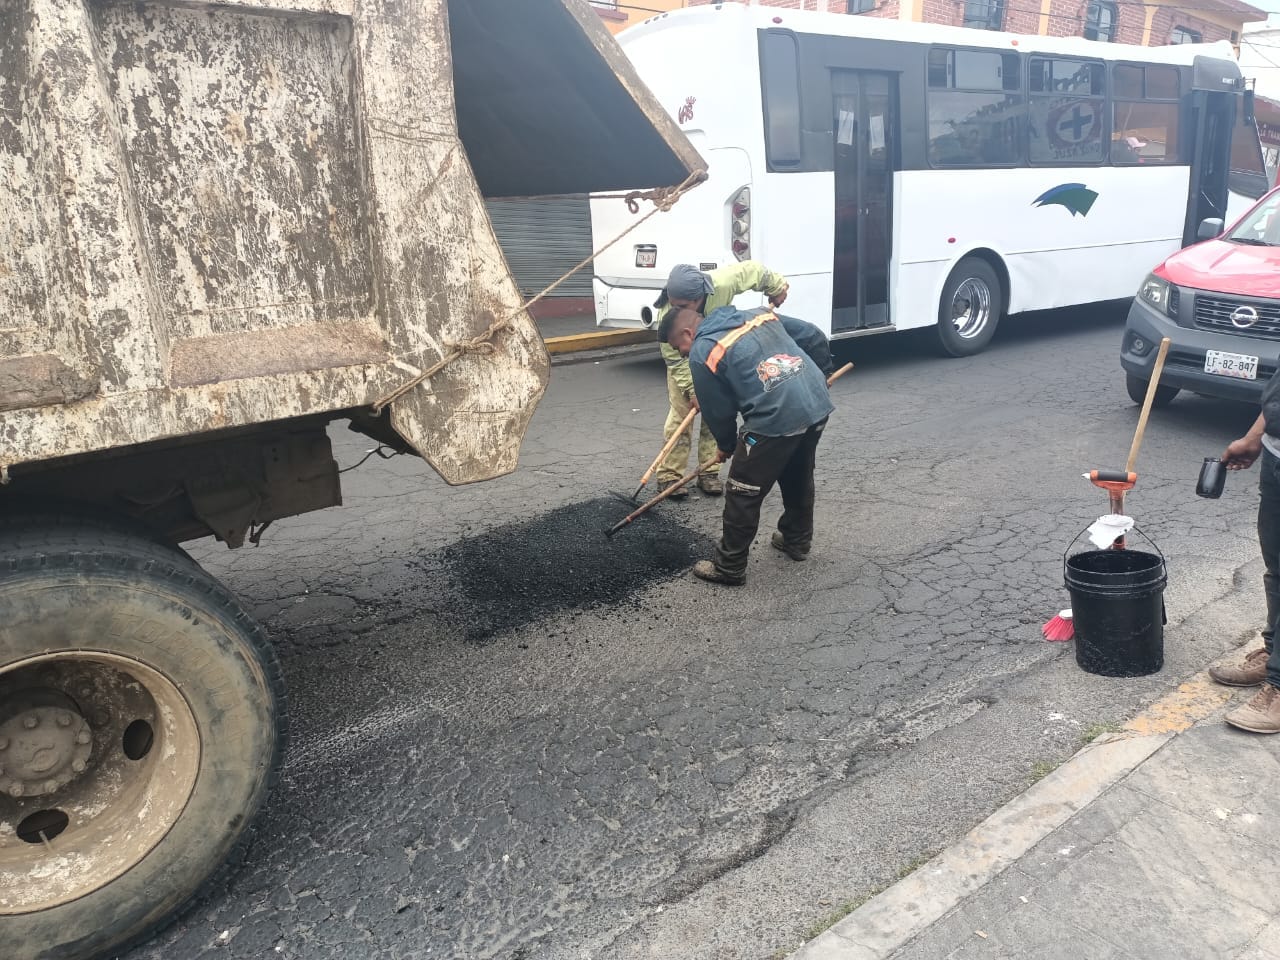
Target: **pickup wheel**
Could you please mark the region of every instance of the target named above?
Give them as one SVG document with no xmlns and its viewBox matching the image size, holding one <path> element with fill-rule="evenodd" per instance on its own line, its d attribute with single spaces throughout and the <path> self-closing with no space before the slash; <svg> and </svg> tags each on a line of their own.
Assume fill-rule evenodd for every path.
<svg viewBox="0 0 1280 960">
<path fill-rule="evenodd" d="M 223 587 L 178 551 L 106 525 L 0 525 L 0 877 L 0 924 L 8 960 L 90 960 L 155 933 L 200 894 L 222 868 L 244 851 L 255 815 L 274 780 L 284 746 L 284 703 L 279 667 L 262 631 Z"/>
<path fill-rule="evenodd" d="M 1132 374 L 1126 374 L 1126 389 L 1131 400 L 1138 405 L 1144 405 L 1149 382 Z M 1168 405 L 1180 393 L 1180 388 L 1172 386 L 1163 385 L 1157 386 L 1153 400 L 1152 408 L 1160 408 Z"/>
</svg>

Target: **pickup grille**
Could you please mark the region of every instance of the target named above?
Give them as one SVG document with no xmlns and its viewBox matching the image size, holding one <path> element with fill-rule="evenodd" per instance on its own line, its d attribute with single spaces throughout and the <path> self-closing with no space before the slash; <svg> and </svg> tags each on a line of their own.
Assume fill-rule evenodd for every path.
<svg viewBox="0 0 1280 960">
<path fill-rule="evenodd" d="M 1200 295 L 1195 300 L 1195 323 L 1197 327 L 1224 333 L 1270 339 L 1280 339 L 1280 301 L 1248 301 Z M 1242 329 L 1233 323 L 1231 317 L 1240 307 L 1248 307 L 1257 311 L 1258 321 L 1251 326 Z"/>
</svg>

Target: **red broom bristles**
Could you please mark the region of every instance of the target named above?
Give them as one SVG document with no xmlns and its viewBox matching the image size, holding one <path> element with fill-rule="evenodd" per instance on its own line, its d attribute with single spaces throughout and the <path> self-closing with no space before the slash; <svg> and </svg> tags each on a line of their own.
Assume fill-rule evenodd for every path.
<svg viewBox="0 0 1280 960">
<path fill-rule="evenodd" d="M 1046 641 L 1059 642 L 1071 640 L 1074 634 L 1074 630 L 1071 609 L 1061 611 L 1042 626 L 1042 632 Z"/>
</svg>

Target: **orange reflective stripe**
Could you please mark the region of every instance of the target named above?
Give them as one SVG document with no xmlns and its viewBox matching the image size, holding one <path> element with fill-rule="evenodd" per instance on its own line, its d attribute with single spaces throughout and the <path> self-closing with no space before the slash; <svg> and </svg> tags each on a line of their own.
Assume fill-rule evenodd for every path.
<svg viewBox="0 0 1280 960">
<path fill-rule="evenodd" d="M 741 327 L 733 329 L 716 342 L 709 354 L 706 365 L 712 373 L 717 372 L 718 366 L 730 348 L 746 334 L 767 322 L 778 320 L 774 314 L 760 314 L 750 320 Z"/>
</svg>

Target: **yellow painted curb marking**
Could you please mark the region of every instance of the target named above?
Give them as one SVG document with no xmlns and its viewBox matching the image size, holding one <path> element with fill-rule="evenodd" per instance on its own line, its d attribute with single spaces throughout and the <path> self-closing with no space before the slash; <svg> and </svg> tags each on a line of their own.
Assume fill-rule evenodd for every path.
<svg viewBox="0 0 1280 960">
<path fill-rule="evenodd" d="M 580 334 L 546 338 L 544 342 L 548 352 L 552 354 L 569 353 L 632 344 L 650 342 L 656 343 L 655 334 L 649 330 L 601 330 Z"/>
<path fill-rule="evenodd" d="M 1179 686 L 1124 725 L 1124 733 L 1141 736 L 1180 733 L 1209 716 L 1232 698 L 1233 690 L 1218 684 L 1205 674 L 1200 674 Z"/>
</svg>

